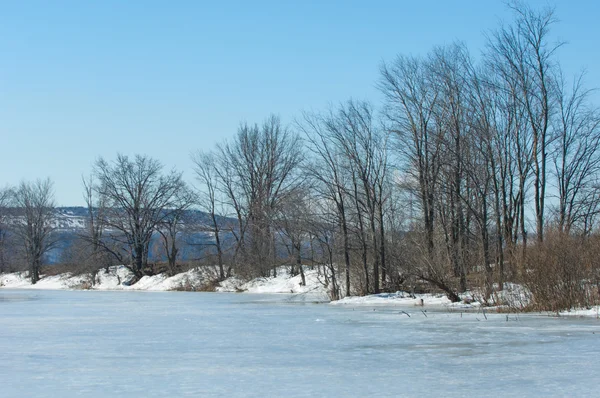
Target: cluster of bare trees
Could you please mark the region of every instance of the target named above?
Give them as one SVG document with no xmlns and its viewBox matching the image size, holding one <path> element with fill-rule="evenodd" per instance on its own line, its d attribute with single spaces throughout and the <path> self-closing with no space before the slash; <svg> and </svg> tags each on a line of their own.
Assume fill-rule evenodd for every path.
<svg viewBox="0 0 600 398">
<path fill-rule="evenodd" d="M 589 235 L 593 228 L 598 210 L 599 121 L 600 115 L 590 101 L 589 93 L 582 86 L 582 78 L 577 76 L 571 88 L 565 81 L 555 54 L 559 44 L 550 43 L 550 29 L 554 22 L 553 11 L 549 9 L 539 12 L 517 4 L 513 8 L 516 18 L 512 25 L 503 26 L 491 35 L 481 64 L 475 64 L 465 48 L 457 45 L 434 49 L 427 57 L 399 57 L 393 62 L 382 65 L 380 87 L 386 98 L 385 113 L 400 147 L 399 161 L 408 174 L 421 215 L 422 237 L 414 243 L 422 242 L 421 268 L 416 274 L 448 291 L 450 279 L 458 278 L 460 291 L 467 288 L 467 273 L 483 269 L 486 299 L 491 293 L 495 274 L 500 290 L 506 278 L 515 278 L 522 272 L 527 250 L 531 213 L 536 241 L 542 244 L 546 228 L 554 226 L 567 233 Z"/>
<path fill-rule="evenodd" d="M 209 214 L 212 221 L 209 230 L 213 235 L 221 277 L 225 275 L 223 264 L 227 260 L 229 269 L 234 268 L 239 276 L 265 276 L 276 274 L 278 266 L 287 265 L 304 280 L 303 264 L 319 264 L 327 269 L 322 274 L 334 297 L 351 294 L 351 279 L 355 280 L 355 292 L 380 292 L 381 284 L 399 275 L 388 275 L 386 256 L 386 217 L 391 186 L 388 153 L 388 132 L 379 124 L 370 103 L 350 101 L 338 110 L 323 114 L 306 114 L 291 128 L 284 127 L 278 118 L 271 116 L 261 125 L 241 125 L 236 138 L 219 146 L 212 152 L 199 152 L 193 155 L 197 179 L 201 185 L 200 207 Z M 222 239 L 224 232 L 233 237 L 234 243 L 225 247 Z M 341 282 L 338 277 L 341 272 L 345 276 Z M 343 266 L 338 271 L 341 257 Z M 357 252 L 360 260 L 355 262 Z"/>
<path fill-rule="evenodd" d="M 185 224 L 185 211 L 195 203 L 195 197 L 182 179 L 181 173 L 173 171 L 164 174 L 162 165 L 156 160 L 145 156 L 137 155 L 133 159 L 119 154 L 114 162 L 109 162 L 101 158 L 95 162 L 91 178 L 83 180 L 84 195 L 87 205 L 87 215 L 84 228 L 70 247 L 62 247 L 63 261 L 75 265 L 75 271 L 96 273 L 100 268 L 121 263 L 131 270 L 135 280 L 157 271 L 148 262 L 151 243 L 156 236 L 162 249 L 159 255 L 167 259 L 167 271 L 172 274 L 179 272 L 180 233 Z M 18 187 L 0 190 L 0 258 L 3 271 L 26 268 L 33 284 L 39 280 L 41 267 L 47 260 L 48 253 L 60 243 L 59 225 L 60 218 L 53 199 L 52 182 L 47 179 L 33 182 L 22 182 Z"/>
<path fill-rule="evenodd" d="M 235 243 L 228 253 L 231 264 L 235 265 L 240 273 L 247 272 L 264 276 L 276 271 L 277 256 L 276 228 L 283 209 L 300 197 L 298 191 L 303 189 L 303 176 L 299 169 L 302 161 L 302 146 L 298 135 L 282 125 L 277 117 L 271 116 L 261 125 L 241 125 L 237 134 L 231 142 L 226 142 L 212 152 L 199 152 L 193 155 L 196 177 L 201 187 L 201 207 L 209 214 L 212 221 L 211 231 L 214 235 L 219 264 L 223 276 L 223 249 L 221 237 L 225 230 L 234 237 Z M 236 222 L 222 223 L 223 216 L 231 216 Z"/>
<path fill-rule="evenodd" d="M 197 157 L 198 172 L 212 189 L 207 209 L 214 212 L 216 200 L 223 209 L 232 209 L 239 223 L 230 230 L 236 235 L 235 266 L 265 274 L 284 261 L 285 254 L 277 252 L 277 243 L 286 245 L 292 264 L 300 264 L 304 258 L 327 266 L 335 295 L 362 294 L 406 286 L 416 288 L 425 281 L 446 292 L 451 299 L 458 300 L 458 292 L 481 284 L 485 300 L 506 281 L 521 278 L 526 268 L 528 245 L 543 243 L 546 230 L 555 228 L 564 233 L 584 237 L 593 233 L 598 209 L 599 115 L 579 75 L 570 85 L 564 77 L 556 55 L 561 43 L 551 43 L 550 32 L 555 21 L 553 9 L 535 10 L 517 3 L 511 5 L 516 20 L 492 32 L 480 61 L 476 63 L 465 47 L 459 44 L 436 48 L 424 57 L 401 56 L 381 66 L 380 90 L 386 98 L 381 112 L 376 112 L 369 103 L 351 100 L 325 112 L 304 113 L 292 126 L 301 137 L 288 133 L 281 135 L 293 145 L 273 145 L 264 139 L 274 130 L 272 118 L 262 128 L 243 125 L 234 141 L 218 148 L 213 154 Z M 271 191 L 269 187 L 281 185 L 287 189 Z M 269 173 L 280 166 L 282 174 Z"/>
<path fill-rule="evenodd" d="M 164 172 L 161 164 L 152 158 L 119 156 L 113 163 L 99 158 L 84 185 L 89 214 L 86 233 L 81 237 L 86 244 L 85 255 L 95 266 L 126 263 L 137 278 L 155 271 L 148 263 L 151 240 L 158 236 L 170 273 L 178 272 L 181 231 L 202 231 L 213 236 L 202 252 L 218 267 L 221 280 L 233 272 L 245 277 L 275 275 L 279 266 L 287 265 L 304 279 L 304 265 L 318 265 L 333 297 L 395 289 L 418 289 L 427 284 L 443 291 L 454 301 L 460 292 L 479 285 L 486 299 L 506 281 L 521 279 L 527 268 L 527 246 L 541 245 L 548 229 L 583 238 L 594 234 L 600 201 L 600 115 L 581 76 L 566 79 L 556 56 L 561 43 L 552 43 L 550 33 L 555 20 L 553 9 L 536 10 L 514 2 L 514 21 L 490 33 L 485 51 L 477 63 L 461 43 L 435 48 L 424 56 L 403 56 L 381 65 L 378 86 L 385 99 L 379 111 L 366 101 L 350 100 L 323 112 L 305 112 L 290 126 L 284 126 L 276 116 L 269 117 L 260 125 L 242 124 L 234 138 L 212 149 L 193 153 L 196 190 L 187 187 L 178 171 Z M 42 254 L 51 246 L 52 207 L 49 182 L 22 185 L 9 196 L 25 216 L 15 235 L 21 238 L 34 281 Z M 6 205 L 0 202 L 0 256 L 4 256 L 7 220 Z M 199 208 L 209 216 L 201 225 L 185 219 L 186 209 Z"/>
<path fill-rule="evenodd" d="M 87 233 L 80 235 L 88 250 L 87 255 L 93 260 L 92 265 L 95 269 L 115 263 L 126 265 L 137 279 L 155 272 L 154 268 L 149 266 L 150 247 L 154 236 L 158 236 L 162 253 L 167 260 L 167 272 L 174 274 L 179 271 L 178 265 L 180 245 L 178 237 L 185 225 L 185 211 L 194 204 L 194 197 L 182 178 L 182 174 L 174 170 L 164 173 L 162 163 L 147 156 L 137 155 L 132 159 L 124 155 L 119 154 L 114 162 L 109 162 L 102 158 L 95 162 L 92 175 L 88 180 L 84 180 L 85 196 L 88 209 Z"/>
<path fill-rule="evenodd" d="M 375 292 L 379 293 L 382 283 L 386 283 L 388 270 L 386 260 L 386 229 L 384 215 L 388 211 L 387 204 L 390 190 L 388 155 L 388 134 L 377 121 L 370 103 L 355 101 L 349 101 L 335 109 L 323 114 L 305 113 L 297 123 L 299 130 L 303 132 L 307 143 L 308 152 L 312 154 L 311 159 L 306 168 L 307 177 L 311 182 L 314 193 L 314 201 L 323 203 L 315 214 L 317 224 L 329 219 L 338 227 L 330 231 L 331 239 L 336 237 L 342 252 L 345 294 L 351 294 L 351 281 L 353 253 L 360 252 L 360 269 L 357 290 L 363 293 Z"/>
</svg>

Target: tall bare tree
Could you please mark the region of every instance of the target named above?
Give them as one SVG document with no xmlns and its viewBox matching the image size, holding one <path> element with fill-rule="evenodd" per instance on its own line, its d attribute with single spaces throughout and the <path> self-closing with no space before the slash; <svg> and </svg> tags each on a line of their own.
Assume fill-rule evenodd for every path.
<svg viewBox="0 0 600 398">
<path fill-rule="evenodd" d="M 329 202 L 317 202 L 312 205 L 313 209 L 309 223 L 309 231 L 311 251 L 311 260 L 324 267 L 323 277 L 323 285 L 328 289 L 329 295 L 332 300 L 336 300 L 340 299 L 342 294 L 338 280 L 338 269 L 335 262 L 336 244 L 336 232 L 339 226 L 339 221 L 338 216 L 335 211 L 322 208 L 332 204 Z M 321 208 L 315 212 L 315 208 Z"/>
<path fill-rule="evenodd" d="M 418 182 L 418 198 L 422 214 L 426 243 L 426 251 L 431 257 L 434 249 L 435 199 L 439 181 L 443 143 L 434 122 L 435 111 L 438 104 L 438 93 L 432 85 L 431 69 L 425 60 L 413 57 L 398 56 L 393 63 L 381 65 L 381 79 L 378 86 L 385 97 L 385 113 L 389 120 L 392 133 L 396 135 L 404 169 L 409 174 Z"/>
<path fill-rule="evenodd" d="M 121 244 L 121 249 L 130 252 L 133 262 L 127 266 L 134 274 L 136 278 L 140 278 L 146 273 L 152 274 L 153 270 L 147 269 L 149 245 L 153 235 L 161 223 L 173 215 L 179 208 L 179 194 L 185 189 L 185 185 L 179 172 L 173 170 L 165 174 L 161 173 L 163 168 L 160 162 L 147 156 L 137 155 L 132 159 L 124 155 L 119 154 L 116 160 L 110 163 L 102 158 L 97 160 L 94 167 L 94 173 L 98 183 L 95 187 L 97 194 L 107 199 L 107 208 L 102 221 L 106 226 L 117 232 L 104 236 Z"/>
<path fill-rule="evenodd" d="M 29 275 L 34 285 L 40 278 L 40 269 L 44 262 L 44 257 L 56 245 L 55 233 L 57 217 L 54 200 L 53 185 L 50 179 L 40 180 L 33 182 L 21 182 L 14 192 L 13 198 L 15 210 L 14 230 L 22 246 L 29 270 Z"/>
<path fill-rule="evenodd" d="M 543 241 L 545 204 L 547 181 L 547 160 L 551 138 L 552 117 L 556 106 L 556 92 L 553 90 L 556 70 L 555 53 L 561 44 L 549 44 L 550 29 L 556 21 L 553 9 L 549 8 L 538 11 L 523 3 L 515 1 L 508 4 L 513 11 L 516 18 L 512 25 L 502 27 L 494 33 L 489 45 L 491 52 L 496 60 L 501 64 L 506 76 L 510 76 L 516 90 L 515 97 L 523 107 L 526 120 L 527 135 L 531 136 L 534 197 L 537 241 Z"/>
<path fill-rule="evenodd" d="M 90 175 L 88 178 L 82 177 L 82 183 L 84 191 L 83 196 L 86 206 L 86 211 L 85 228 L 77 234 L 77 239 L 66 253 L 69 261 L 77 265 L 78 271 L 85 272 L 89 272 L 91 276 L 90 281 L 93 285 L 96 281 L 96 275 L 101 268 L 105 268 L 108 272 L 108 267 L 117 263 L 122 263 L 123 258 L 119 255 L 119 259 L 115 258 L 115 254 L 120 255 L 118 246 L 112 245 L 116 242 L 104 239 L 106 231 L 105 219 L 106 205 L 106 197 L 97 194 L 95 190 L 95 185 L 94 176 Z"/>
<path fill-rule="evenodd" d="M 584 220 L 590 199 L 594 202 L 598 189 L 598 179 L 600 171 L 600 112 L 590 104 L 590 97 L 591 91 L 583 88 L 582 76 L 577 77 L 569 90 L 564 78 L 561 74 L 558 87 L 559 93 L 558 101 L 559 109 L 559 116 L 556 121 L 555 129 L 557 137 L 552 155 L 557 182 L 559 202 L 558 207 L 558 225 L 560 231 L 568 233 L 578 224 Z"/>
<path fill-rule="evenodd" d="M 441 158 L 440 174 L 444 177 L 440 179 L 439 190 L 440 198 L 438 211 L 441 225 L 444 232 L 446 247 L 455 277 L 459 277 L 461 291 L 466 290 L 466 259 L 468 251 L 468 214 L 465 210 L 464 197 L 468 197 L 469 186 L 465 169 L 465 153 L 468 149 L 468 137 L 472 134 L 467 105 L 470 90 L 469 79 L 469 69 L 471 65 L 470 55 L 464 46 L 460 44 L 454 44 L 449 46 L 436 48 L 430 56 L 428 64 L 432 78 L 431 84 L 438 95 L 438 99 L 434 114 L 434 122 L 440 132 L 440 138 L 443 144 L 444 154 Z"/>
<path fill-rule="evenodd" d="M 289 194 L 284 202 L 279 208 L 275 216 L 275 225 L 278 230 L 282 240 L 287 248 L 290 259 L 292 259 L 291 264 L 292 275 L 300 274 L 302 286 L 306 286 L 306 279 L 303 264 L 303 258 L 304 244 L 308 242 L 309 231 L 311 231 L 308 204 L 308 194 L 309 190 L 307 186 L 300 186 Z"/>
<path fill-rule="evenodd" d="M 303 177 L 298 172 L 302 159 L 302 146 L 299 136 L 281 124 L 279 118 L 271 115 L 261 126 L 242 124 L 235 139 L 219 148 L 219 156 L 226 160 L 227 170 L 221 171 L 229 199 L 236 209 L 243 233 L 243 245 L 247 261 L 264 276 L 272 270 L 276 273 L 275 260 L 275 243 L 273 231 L 273 217 L 277 209 L 285 198 L 298 184 Z"/>
<path fill-rule="evenodd" d="M 215 241 L 214 245 L 217 253 L 217 261 L 219 269 L 219 278 L 222 280 L 226 278 L 226 274 L 224 266 L 224 249 L 222 239 L 222 231 L 225 227 L 222 221 L 223 218 L 221 214 L 222 202 L 220 195 L 223 189 L 227 191 L 227 181 L 219 178 L 219 164 L 215 155 L 213 152 L 202 152 L 198 151 L 192 155 L 192 160 L 195 166 L 194 170 L 197 180 L 200 184 L 200 188 L 197 193 L 198 197 L 197 201 L 202 210 L 206 211 L 209 215 L 211 224 L 209 230 L 214 235 Z M 227 171 L 223 171 L 220 175 L 224 176 Z M 240 223 L 240 230 L 244 224 Z"/>
<path fill-rule="evenodd" d="M 333 140 L 339 145 L 350 167 L 353 183 L 353 197 L 355 201 L 359 226 L 359 235 L 363 249 L 363 262 L 367 291 L 370 290 L 368 281 L 372 280 L 373 292 L 379 293 L 381 280 L 381 268 L 385 269 L 385 244 L 383 239 L 380 241 L 383 224 L 380 220 L 383 211 L 384 197 L 382 190 L 387 172 L 387 137 L 377 124 L 372 106 L 368 102 L 351 100 L 340 107 L 337 113 L 327 121 L 327 125 L 332 135 Z M 369 275 L 370 271 L 366 263 L 368 247 L 372 261 L 372 279 Z M 366 220 L 363 224 L 363 214 Z"/>
<path fill-rule="evenodd" d="M 297 123 L 298 127 L 304 134 L 308 143 L 308 150 L 314 157 L 313 161 L 309 163 L 306 170 L 310 177 L 314 182 L 313 187 L 318 200 L 325 200 L 333 203 L 338 222 L 342 235 L 342 248 L 344 261 L 345 283 L 345 296 L 351 296 L 351 270 L 349 224 L 348 215 L 350 184 L 345 171 L 347 163 L 341 149 L 333 138 L 330 129 L 331 123 L 326 120 L 333 115 L 325 116 L 305 112 L 302 117 Z M 331 249 L 330 237 L 327 232 L 321 232 L 319 241 L 326 245 L 327 250 Z"/>
<path fill-rule="evenodd" d="M 8 187 L 0 188 L 0 272 L 6 271 L 8 264 L 7 252 L 8 250 L 7 244 L 9 223 L 9 208 L 11 200 L 12 194 L 12 190 Z"/>
<path fill-rule="evenodd" d="M 160 237 L 164 254 L 167 260 L 167 271 L 169 275 L 174 275 L 182 271 L 178 262 L 180 258 L 181 246 L 181 236 L 185 231 L 186 227 L 190 220 L 188 210 L 196 203 L 194 194 L 188 188 L 184 186 L 176 192 L 169 209 L 165 210 L 166 214 L 156 226 L 156 230 Z"/>
</svg>

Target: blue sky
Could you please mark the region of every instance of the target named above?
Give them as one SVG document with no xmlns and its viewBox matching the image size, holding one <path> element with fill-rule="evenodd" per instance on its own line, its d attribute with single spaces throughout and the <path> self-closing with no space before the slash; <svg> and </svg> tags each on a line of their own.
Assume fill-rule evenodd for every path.
<svg viewBox="0 0 600 398">
<path fill-rule="evenodd" d="M 82 205 L 81 175 L 88 175 L 96 157 L 114 158 L 117 152 L 128 154 L 143 153 L 160 160 L 168 168 L 183 170 L 188 181 L 192 181 L 190 151 L 213 148 L 215 144 L 234 135 L 241 121 L 259 122 L 273 112 L 288 123 L 303 110 L 318 110 L 352 97 L 371 100 L 377 105 L 380 96 L 375 88 L 380 61 L 393 59 L 396 54 L 425 54 L 434 46 L 462 40 L 476 57 L 485 45 L 484 33 L 511 17 L 501 1 L 238 1 L 23 1 L 0 1 L 0 186 L 17 184 L 20 180 L 50 177 L 54 181 L 58 205 Z M 569 43 L 560 50 L 560 59 L 568 75 L 586 68 L 588 86 L 600 86 L 599 26 L 600 1 L 555 2 L 559 22 L 552 34 Z M 548 2 L 530 1 L 531 5 L 542 6 Z"/>
</svg>

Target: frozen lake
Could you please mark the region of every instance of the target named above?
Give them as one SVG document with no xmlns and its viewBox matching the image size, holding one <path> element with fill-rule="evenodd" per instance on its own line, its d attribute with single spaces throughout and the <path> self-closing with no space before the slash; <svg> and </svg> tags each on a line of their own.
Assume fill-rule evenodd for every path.
<svg viewBox="0 0 600 398">
<path fill-rule="evenodd" d="M 398 308 L 354 308 L 291 301 L 285 297 L 242 294 L 0 290 L 0 397 L 46 396 L 122 397 L 175 396 L 222 397 L 264 396 L 287 397 L 444 396 L 597 396 L 600 371 L 600 322 L 595 319 L 558 319 L 539 316 L 488 315 L 433 312 L 422 313 L 418 307 L 405 309 L 411 316 L 400 313 Z"/>
</svg>

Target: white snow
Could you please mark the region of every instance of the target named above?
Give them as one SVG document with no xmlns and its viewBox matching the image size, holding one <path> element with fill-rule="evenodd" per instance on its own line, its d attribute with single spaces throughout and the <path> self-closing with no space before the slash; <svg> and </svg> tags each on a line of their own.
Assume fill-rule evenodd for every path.
<svg viewBox="0 0 600 398">
<path fill-rule="evenodd" d="M 359 305 L 364 306 L 439 306 L 450 305 L 451 301 L 444 295 L 440 294 L 416 294 L 412 295 L 409 293 L 401 291 L 394 293 L 384 293 L 365 296 L 356 296 L 346 297 L 340 300 L 332 302 L 333 305 L 351 305 L 355 306 Z"/>
<path fill-rule="evenodd" d="M 234 277 L 228 279 L 220 283 L 220 287 L 216 287 L 218 292 L 243 292 L 259 294 L 281 294 L 285 293 L 290 294 L 306 294 L 325 299 L 327 298 L 327 292 L 325 287 L 320 278 L 317 270 L 305 269 L 305 275 L 306 285 L 302 285 L 302 280 L 300 275 L 292 276 L 285 267 L 279 267 L 276 277 L 262 278 L 257 278 L 247 282 L 244 282 Z"/>
<path fill-rule="evenodd" d="M 87 277 L 82 275 L 73 276 L 69 273 L 44 277 L 34 285 L 32 285 L 30 280 L 25 273 L 19 273 L 0 274 L 0 287 L 13 288 L 38 289 L 51 290 L 58 290 L 80 288 L 82 284 L 86 281 Z"/>
<path fill-rule="evenodd" d="M 5 274 L 0 274 L 0 287 L 9 288 L 61 290 L 70 289 L 115 290 L 144 290 L 159 291 L 178 290 L 187 286 L 189 291 L 199 287 L 205 282 L 210 280 L 210 276 L 213 271 L 212 267 L 197 268 L 169 277 L 165 273 L 152 276 L 143 276 L 135 285 L 128 286 L 127 282 L 132 279 L 133 275 L 125 266 L 115 266 L 109 268 L 108 273 L 103 269 L 98 272 L 95 278 L 95 283 L 91 284 L 92 278 L 90 274 L 86 274 L 73 276 L 69 273 L 52 276 L 44 276 L 35 284 L 31 284 L 26 272 L 21 272 Z"/>
<path fill-rule="evenodd" d="M 600 318 L 600 306 L 594 306 L 596 307 L 586 308 L 573 309 L 566 311 L 562 311 L 558 314 L 561 316 L 568 316 L 589 317 Z"/>
<path fill-rule="evenodd" d="M 216 267 L 197 267 L 171 277 L 164 274 L 143 277 L 136 283 L 129 287 L 128 283 L 133 277 L 132 273 L 124 266 L 109 267 L 108 273 L 103 269 L 97 273 L 93 285 L 91 275 L 87 274 L 74 276 L 68 273 L 51 276 L 43 276 L 36 284 L 32 285 L 26 272 L 0 274 L 0 288 L 21 289 L 66 290 L 86 289 L 93 290 L 136 290 L 159 291 L 184 290 L 200 290 L 211 282 L 217 279 L 218 271 Z M 317 269 L 305 268 L 306 285 L 302 285 L 301 275 L 292 276 L 287 267 L 279 267 L 277 277 L 259 278 L 248 281 L 244 281 L 234 276 L 218 283 L 215 289 L 218 292 L 241 292 L 255 294 L 294 294 L 318 301 L 328 301 L 327 289 Z M 330 303 L 339 306 L 384 306 L 425 307 L 435 309 L 455 310 L 460 309 L 479 309 L 482 305 L 482 293 L 475 290 L 461 294 L 461 302 L 453 303 L 443 294 L 412 294 L 402 291 L 364 296 L 351 296 Z M 490 310 L 501 308 L 518 310 L 525 307 L 531 301 L 531 293 L 521 285 L 506 282 L 502 291 L 496 291 L 487 303 Z M 600 306 L 590 308 L 576 309 L 560 312 L 560 316 L 600 317 Z"/>
<path fill-rule="evenodd" d="M 11 288 L 65 290 L 63 289 L 120 290 L 141 290 L 160 291 L 179 290 L 187 287 L 187 290 L 193 290 L 216 279 L 218 274 L 216 267 L 200 267 L 169 277 L 165 274 L 143 277 L 135 284 L 128 286 L 127 282 L 131 280 L 134 275 L 124 266 L 109 267 L 108 273 L 103 269 L 96 274 L 94 283 L 92 283 L 92 276 L 88 274 L 73 276 L 69 273 L 52 276 L 43 276 L 36 284 L 32 285 L 26 272 L 0 274 L 0 287 Z M 302 285 L 300 275 L 291 276 L 286 267 L 279 267 L 277 277 L 265 278 L 257 278 L 250 281 L 243 281 L 236 277 L 231 277 L 223 281 L 217 286 L 216 291 L 221 292 L 243 292 L 259 294 L 264 293 L 274 294 L 281 293 L 306 294 L 321 299 L 327 298 L 326 290 L 319 277 L 317 270 L 306 269 L 305 273 L 306 285 Z"/>
</svg>

